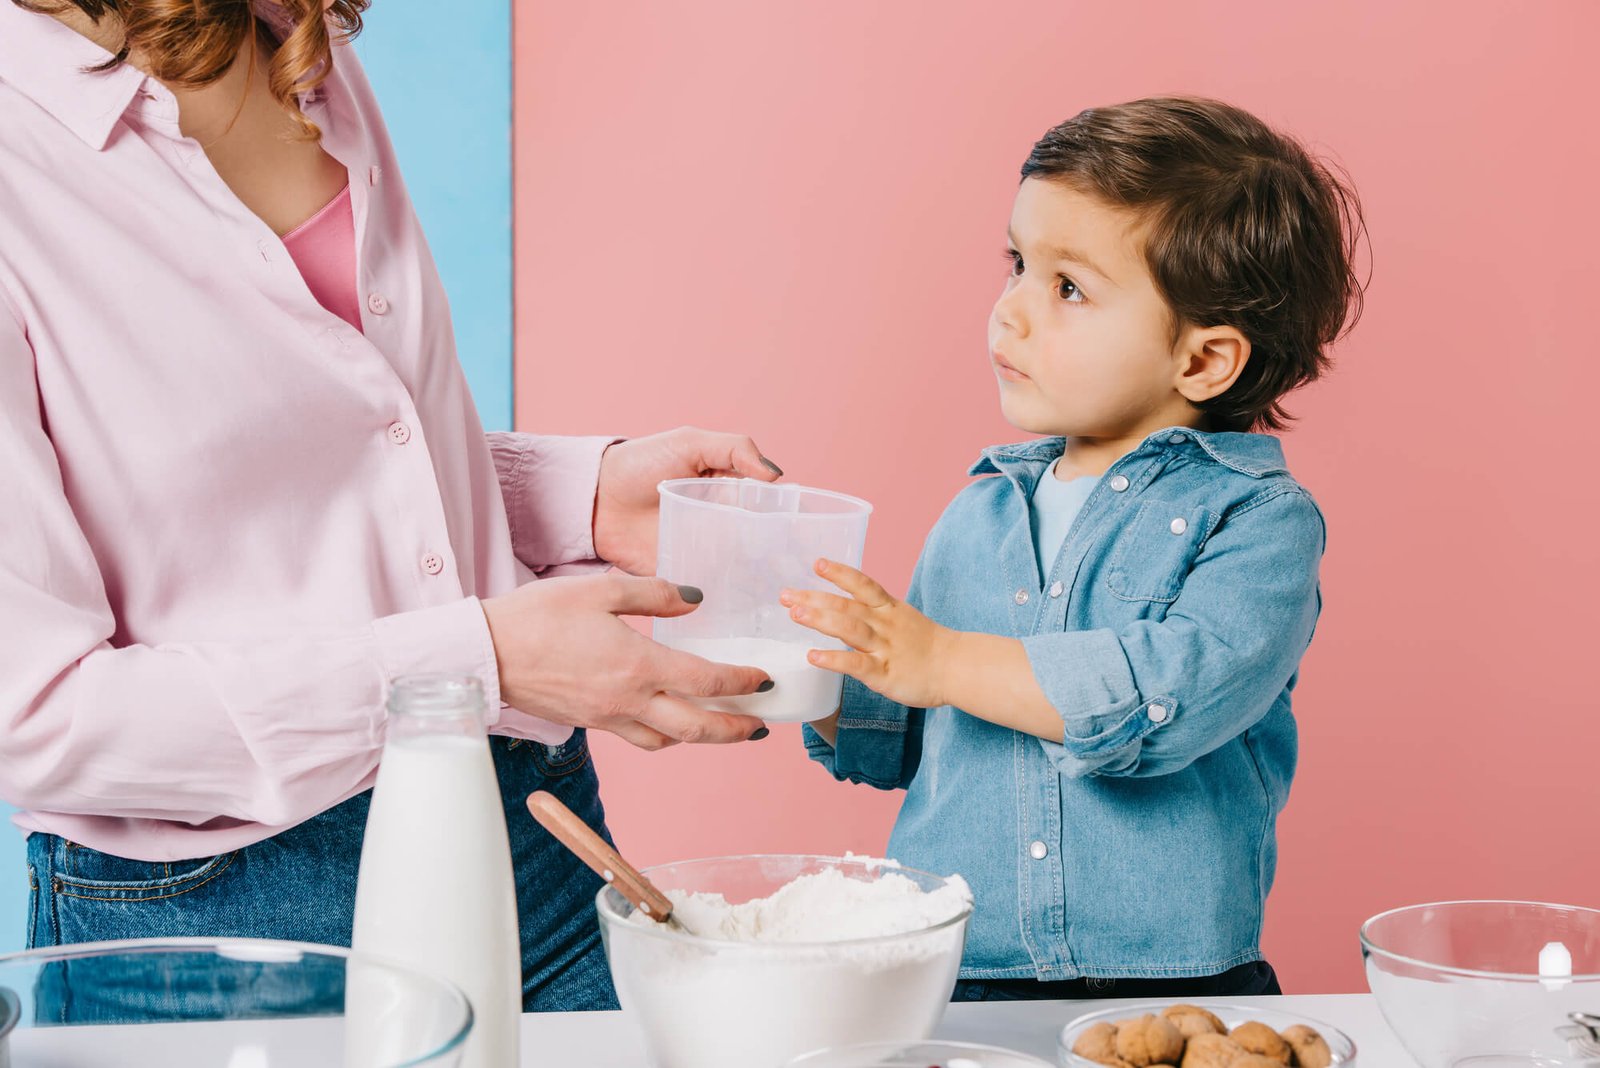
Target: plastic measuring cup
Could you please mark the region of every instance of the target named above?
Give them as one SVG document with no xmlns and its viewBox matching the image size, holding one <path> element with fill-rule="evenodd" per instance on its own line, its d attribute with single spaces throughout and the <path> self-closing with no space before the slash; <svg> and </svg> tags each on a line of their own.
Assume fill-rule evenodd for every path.
<svg viewBox="0 0 1600 1068">
<path fill-rule="evenodd" d="M 653 636 L 663 644 L 716 662 L 761 668 L 777 683 L 769 693 L 730 698 L 694 698 L 703 707 L 757 716 L 769 722 L 799 722 L 825 718 L 838 708 L 843 676 L 811 665 L 806 658 L 810 649 L 844 648 L 843 644 L 793 622 L 778 598 L 782 588 L 838 590 L 815 574 L 814 563 L 824 557 L 859 568 L 872 506 L 862 499 L 794 484 L 727 478 L 674 479 L 660 484 L 661 499 L 657 574 L 671 582 L 700 588 L 705 601 L 686 617 L 655 619 Z"/>
</svg>

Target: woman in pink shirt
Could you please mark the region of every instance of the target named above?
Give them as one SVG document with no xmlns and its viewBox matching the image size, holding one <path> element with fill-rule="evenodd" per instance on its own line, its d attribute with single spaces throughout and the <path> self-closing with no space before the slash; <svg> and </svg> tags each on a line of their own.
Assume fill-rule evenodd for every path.
<svg viewBox="0 0 1600 1068">
<path fill-rule="evenodd" d="M 21 810 L 33 885 L 29 945 L 147 936 L 252 936 L 347 944 L 360 837 L 383 735 L 385 680 L 407 672 L 476 673 L 491 697 L 493 746 L 516 854 L 528 1008 L 588 1008 L 615 1004 L 589 904 L 597 881 L 527 819 L 521 802 L 533 788 L 553 789 L 598 828 L 604 821 L 582 728 L 605 728 L 649 749 L 681 741 L 730 742 L 765 736 L 760 721 L 698 709 L 691 697 L 752 692 L 772 684 L 759 670 L 712 665 L 656 646 L 616 617 L 688 613 L 700 595 L 651 578 L 659 479 L 706 472 L 778 477 L 748 438 L 686 430 L 630 442 L 483 433 L 455 355 L 446 300 L 397 168 L 378 107 L 345 36 L 357 29 L 364 0 L 174 4 L 151 0 L 0 0 L 0 796 Z"/>
</svg>

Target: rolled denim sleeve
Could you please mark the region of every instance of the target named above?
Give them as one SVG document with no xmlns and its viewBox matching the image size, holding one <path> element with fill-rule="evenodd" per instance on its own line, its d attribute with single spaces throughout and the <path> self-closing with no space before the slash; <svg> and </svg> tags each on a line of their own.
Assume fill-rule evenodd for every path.
<svg viewBox="0 0 1600 1068">
<path fill-rule="evenodd" d="M 1164 618 L 1140 621 L 1120 630 L 1100 629 L 1034 635 L 1022 639 L 1036 680 L 1063 720 L 1063 742 L 1041 742 L 1056 767 L 1067 776 L 1155 776 L 1175 772 L 1238 736 L 1263 717 L 1291 682 L 1310 640 L 1320 611 L 1318 568 L 1326 540 L 1322 516 L 1311 498 L 1295 486 L 1266 490 L 1230 514 L 1206 542 Z"/>
<path fill-rule="evenodd" d="M 803 737 L 809 757 L 822 765 L 837 779 L 888 790 L 907 788 L 920 762 L 924 709 L 907 707 L 882 696 L 849 676 L 843 682 L 836 743 L 832 746 L 808 724 L 803 729 Z M 920 584 L 922 568 L 920 559 L 906 597 L 906 602 L 922 611 Z"/>
<path fill-rule="evenodd" d="M 809 757 L 820 763 L 838 780 L 864 784 L 885 790 L 905 789 L 915 774 L 920 756 L 923 709 L 904 706 L 885 698 L 848 676 L 844 684 L 835 745 L 830 745 L 809 725 L 804 726 L 803 735 Z"/>
</svg>

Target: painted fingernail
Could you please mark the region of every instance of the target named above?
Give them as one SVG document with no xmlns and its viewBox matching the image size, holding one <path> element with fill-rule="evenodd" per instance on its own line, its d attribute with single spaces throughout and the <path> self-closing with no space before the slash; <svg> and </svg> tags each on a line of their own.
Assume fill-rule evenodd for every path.
<svg viewBox="0 0 1600 1068">
<path fill-rule="evenodd" d="M 776 475 L 781 477 L 784 473 L 780 467 L 772 461 L 764 456 L 760 456 L 761 462 Z"/>
<path fill-rule="evenodd" d="M 683 601 L 690 604 L 698 604 L 702 602 L 704 598 L 703 591 L 697 587 L 686 585 L 678 585 L 678 591 Z"/>
<path fill-rule="evenodd" d="M 775 687 L 775 681 L 771 679 L 767 679 L 758 686 L 755 693 L 766 693 L 772 691 Z"/>
<path fill-rule="evenodd" d="M 752 741 L 760 740 L 766 738 L 770 733 L 770 729 L 765 726 L 759 728 L 750 735 L 747 740 Z"/>
</svg>

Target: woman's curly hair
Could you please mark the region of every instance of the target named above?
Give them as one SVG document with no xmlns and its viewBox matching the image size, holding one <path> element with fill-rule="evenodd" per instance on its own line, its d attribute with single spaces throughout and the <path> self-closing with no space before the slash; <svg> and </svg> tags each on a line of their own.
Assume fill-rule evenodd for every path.
<svg viewBox="0 0 1600 1068">
<path fill-rule="evenodd" d="M 330 68 L 333 38 L 350 39 L 358 33 L 369 0 L 335 0 L 325 6 L 322 0 L 136 0 L 13 0 L 17 5 L 42 14 L 55 14 L 75 8 L 98 25 L 109 19 L 122 33 L 121 47 L 112 58 L 95 69 L 112 69 L 136 52 L 146 73 L 167 84 L 194 89 L 219 80 L 230 68 L 240 52 L 266 26 L 259 13 L 269 2 L 288 29 L 276 46 L 267 72 L 271 94 L 296 120 L 307 140 L 320 138 L 320 130 L 301 113 L 296 97 L 319 86 Z"/>
</svg>

